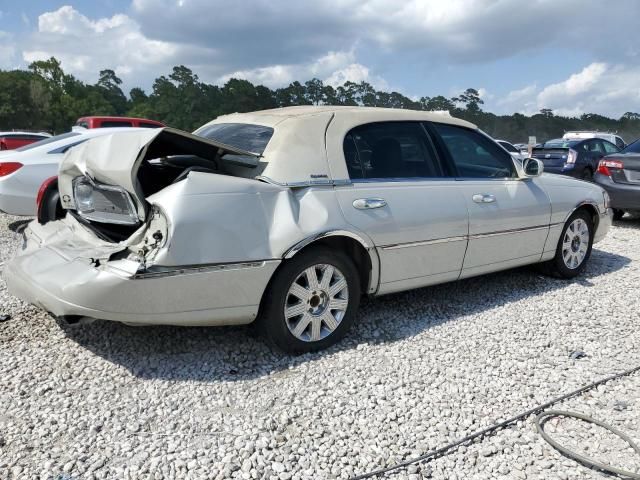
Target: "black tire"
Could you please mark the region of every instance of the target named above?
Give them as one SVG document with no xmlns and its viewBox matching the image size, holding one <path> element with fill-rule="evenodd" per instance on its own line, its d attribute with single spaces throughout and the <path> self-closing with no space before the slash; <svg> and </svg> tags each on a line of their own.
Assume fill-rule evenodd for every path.
<svg viewBox="0 0 640 480">
<path fill-rule="evenodd" d="M 593 182 L 593 173 L 591 169 L 587 167 L 587 168 L 584 169 L 582 173 L 581 178 L 583 181 L 592 182 Z"/>
<path fill-rule="evenodd" d="M 334 251 L 325 247 L 313 247 L 298 254 L 291 259 L 285 261 L 274 275 L 264 295 L 258 320 L 260 329 L 263 335 L 280 349 L 291 354 L 297 354 L 321 350 L 339 341 L 347 332 L 355 320 L 360 300 L 361 291 L 358 271 L 351 259 L 344 253 L 340 251 Z M 335 268 L 343 276 L 347 286 L 348 297 L 346 310 L 336 328 L 331 333 L 324 323 L 320 322 L 325 336 L 316 341 L 300 339 L 292 333 L 288 325 L 296 322 L 295 318 L 290 323 L 285 317 L 285 304 L 292 306 L 290 302 L 297 297 L 289 293 L 289 289 L 306 270 L 315 265 L 329 265 Z M 311 323 L 308 328 L 301 334 L 311 336 Z M 320 314 L 313 314 L 312 318 L 316 321 Z M 324 272 L 316 269 L 316 273 Z M 301 316 L 297 321 L 303 321 Z"/>
<path fill-rule="evenodd" d="M 624 210 L 617 209 L 613 209 L 613 220 L 618 221 L 622 219 L 625 213 Z"/>
<path fill-rule="evenodd" d="M 572 214 L 565 224 L 558 242 L 556 253 L 553 259 L 543 263 L 543 272 L 559 278 L 569 279 L 575 277 L 583 271 L 589 259 L 591 254 L 594 235 L 594 227 L 592 217 L 588 211 L 581 209 Z M 581 262 L 577 266 L 570 268 L 565 262 L 564 258 L 565 250 L 564 246 L 567 239 L 571 241 L 570 235 L 573 235 L 569 228 L 576 219 L 580 219 L 587 225 L 589 238 L 586 252 Z M 572 243 L 571 248 L 574 248 Z"/>
</svg>

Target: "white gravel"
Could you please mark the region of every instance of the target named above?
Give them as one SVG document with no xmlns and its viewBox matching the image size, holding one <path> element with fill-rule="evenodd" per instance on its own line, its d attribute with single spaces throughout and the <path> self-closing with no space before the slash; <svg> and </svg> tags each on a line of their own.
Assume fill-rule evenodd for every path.
<svg viewBox="0 0 640 480">
<path fill-rule="evenodd" d="M 0 479 L 76 479 L 253 478 L 294 479 L 347 478 L 426 452 L 600 378 L 640 364 L 640 221 L 627 219 L 615 225 L 605 241 L 597 245 L 584 276 L 569 282 L 546 278 L 527 268 L 365 301 L 355 331 L 338 346 L 327 351 L 291 358 L 269 349 L 246 328 L 134 328 L 106 322 L 71 327 L 61 326 L 46 314 L 11 297 L 0 282 L 0 312 L 13 316 L 0 327 Z M 559 455 L 537 435 L 531 419 L 434 461 L 397 472 L 389 478 L 608 478 Z M 640 441 L 640 374 L 616 381 L 558 406 L 607 420 Z M 549 422 L 551 435 L 623 467 L 640 470 L 640 463 L 621 442 L 598 429 L 567 420 Z M 18 219 L 0 215 L 1 262 L 7 261 L 20 238 L 6 227 Z M 588 355 L 577 361 L 568 357 L 576 349 Z"/>
</svg>

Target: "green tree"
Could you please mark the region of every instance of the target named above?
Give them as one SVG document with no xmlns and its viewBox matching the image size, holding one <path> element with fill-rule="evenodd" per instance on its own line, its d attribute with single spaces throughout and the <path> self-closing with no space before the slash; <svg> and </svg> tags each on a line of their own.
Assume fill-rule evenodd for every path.
<svg viewBox="0 0 640 480">
<path fill-rule="evenodd" d="M 461 94 L 459 96 L 452 99 L 453 102 L 463 105 L 466 111 L 472 114 L 478 114 L 481 110 L 480 105 L 484 104 L 484 101 L 480 97 L 479 93 L 476 89 L 468 88 Z"/>
<path fill-rule="evenodd" d="M 124 115 L 129 107 L 127 99 L 120 86 L 122 84 L 122 80 L 117 76 L 113 70 L 107 69 L 99 71 L 99 79 L 96 86 L 103 97 L 111 106 L 115 115 Z"/>
</svg>

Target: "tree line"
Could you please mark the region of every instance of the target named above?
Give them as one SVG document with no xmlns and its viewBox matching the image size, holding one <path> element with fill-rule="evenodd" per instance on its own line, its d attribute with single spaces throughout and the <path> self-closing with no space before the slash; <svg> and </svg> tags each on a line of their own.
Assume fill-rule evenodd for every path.
<svg viewBox="0 0 640 480">
<path fill-rule="evenodd" d="M 47 60 L 32 62 L 26 70 L 0 71 L 0 130 L 22 129 L 58 133 L 67 132 L 79 117 L 89 115 L 121 115 L 141 117 L 157 120 L 176 128 L 191 131 L 220 115 L 296 105 L 332 105 L 369 106 L 423 110 L 449 110 L 452 115 L 471 121 L 492 136 L 516 142 L 526 142 L 529 136 L 536 136 L 539 141 L 560 136 L 567 130 L 596 130 L 619 133 L 629 142 L 640 136 L 640 114 L 629 111 L 616 120 L 590 112 L 577 117 L 557 116 L 549 109 L 543 109 L 535 115 L 527 116 L 517 113 L 510 115 L 497 115 L 482 110 L 483 101 L 477 90 L 470 88 L 458 96 L 450 98 L 441 95 L 412 99 L 400 93 L 377 90 L 367 82 L 347 82 L 334 88 L 316 77 L 303 83 L 296 81 L 283 88 L 273 89 L 241 79 L 232 78 L 221 86 L 203 83 L 192 70 L 182 65 L 173 67 L 171 74 L 155 79 L 150 94 L 138 87 L 132 88 L 127 96 L 121 88 L 122 82 L 112 69 L 101 70 L 96 84 L 88 84 L 63 71 L 59 61 L 53 57 Z"/>
</svg>

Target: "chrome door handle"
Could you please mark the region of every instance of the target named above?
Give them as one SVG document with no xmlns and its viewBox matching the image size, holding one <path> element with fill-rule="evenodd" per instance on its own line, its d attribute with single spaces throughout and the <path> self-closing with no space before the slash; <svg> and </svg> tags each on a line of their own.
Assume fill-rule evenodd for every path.
<svg viewBox="0 0 640 480">
<path fill-rule="evenodd" d="M 364 198 L 360 199 L 353 200 L 353 207 L 357 209 L 363 210 L 379 208 L 383 207 L 387 205 L 387 203 L 384 199 L 380 198 Z"/>
<path fill-rule="evenodd" d="M 495 202 L 496 199 L 494 195 L 490 194 L 474 194 L 472 198 L 474 202 L 479 203 L 491 203 Z"/>
</svg>

